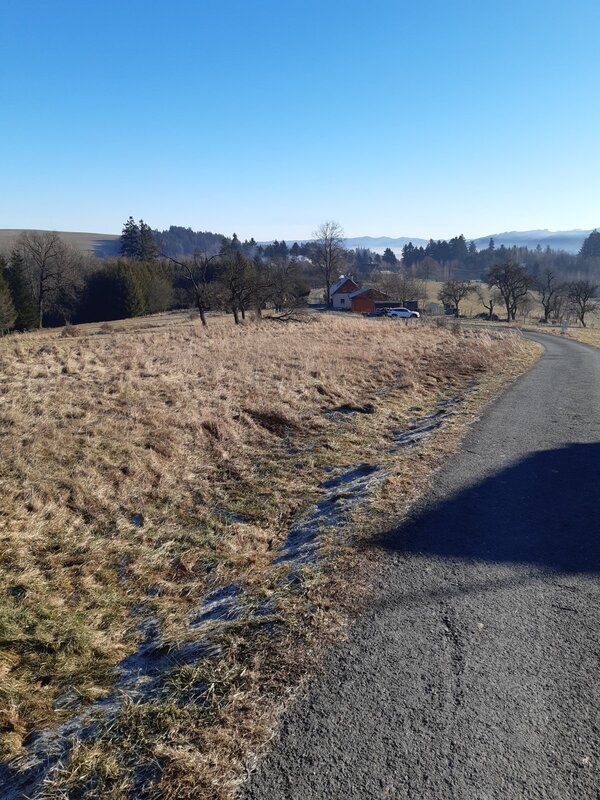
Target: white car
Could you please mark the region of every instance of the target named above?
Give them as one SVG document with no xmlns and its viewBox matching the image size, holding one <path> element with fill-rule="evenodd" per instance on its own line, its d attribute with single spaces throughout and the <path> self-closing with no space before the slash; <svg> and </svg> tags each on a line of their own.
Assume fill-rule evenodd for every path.
<svg viewBox="0 0 600 800">
<path fill-rule="evenodd" d="M 387 309 L 387 317 L 406 318 L 420 318 L 420 313 L 416 311 L 410 310 L 406 308 L 401 307 L 399 308 L 393 308 Z"/>
</svg>

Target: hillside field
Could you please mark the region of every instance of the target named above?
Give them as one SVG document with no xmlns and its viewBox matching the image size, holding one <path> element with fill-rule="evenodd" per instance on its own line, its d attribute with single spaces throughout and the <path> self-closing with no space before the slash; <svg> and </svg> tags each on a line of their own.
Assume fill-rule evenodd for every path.
<svg viewBox="0 0 600 800">
<path fill-rule="evenodd" d="M 120 235 L 82 232 L 66 232 L 60 231 L 60 236 L 64 242 L 85 254 L 103 257 L 117 255 L 119 251 L 119 245 Z M 20 234 L 29 231 L 13 229 L 0 229 L 0 252 L 7 255 L 15 245 Z"/>
<path fill-rule="evenodd" d="M 0 744 L 14 781 L 24 775 L 23 795 L 33 793 L 27 774 L 31 734 L 76 719 L 95 720 L 94 734 L 78 742 L 82 722 L 70 730 L 62 762 L 46 764 L 44 797 L 65 797 L 86 787 L 89 797 L 126 798 L 143 778 L 154 798 L 229 797 L 250 756 L 266 740 L 283 697 L 315 664 L 321 647 L 337 634 L 368 588 L 372 566 L 358 545 L 382 523 L 399 515 L 458 441 L 462 429 L 504 382 L 525 369 L 537 356 L 536 346 L 513 334 L 330 315 L 309 315 L 306 321 L 283 324 L 267 319 L 234 327 L 229 317 L 211 319 L 207 330 L 186 318 L 163 315 L 152 329 L 150 319 L 73 330 L 14 335 L 0 340 L 0 695 Z M 281 556 L 287 533 L 299 514 L 327 496 L 322 473 L 335 476 L 355 466 L 381 475 L 379 489 L 363 483 L 367 506 L 343 506 L 344 494 L 330 496 L 346 526 L 324 536 L 314 559 Z M 389 439 L 446 403 L 465 400 L 434 444 L 392 452 Z M 242 604 L 248 616 L 236 617 L 231 610 Z"/>
</svg>

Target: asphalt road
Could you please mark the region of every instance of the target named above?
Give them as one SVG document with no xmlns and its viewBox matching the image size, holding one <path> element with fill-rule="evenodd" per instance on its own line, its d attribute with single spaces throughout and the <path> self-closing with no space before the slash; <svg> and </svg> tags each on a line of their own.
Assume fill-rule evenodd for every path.
<svg viewBox="0 0 600 800">
<path fill-rule="evenodd" d="M 361 798 L 413 798 L 417 800 L 511 800 L 515 798 L 564 800 L 600 797 L 600 632 L 600 350 L 554 337 L 532 334 L 547 350 L 535 367 L 512 386 L 471 430 L 462 449 L 438 475 L 434 491 L 401 529 L 389 533 L 376 544 L 388 552 L 372 609 L 351 627 L 348 640 L 331 649 L 319 676 L 285 715 L 270 752 L 241 792 L 245 800 L 313 800 Z"/>
</svg>

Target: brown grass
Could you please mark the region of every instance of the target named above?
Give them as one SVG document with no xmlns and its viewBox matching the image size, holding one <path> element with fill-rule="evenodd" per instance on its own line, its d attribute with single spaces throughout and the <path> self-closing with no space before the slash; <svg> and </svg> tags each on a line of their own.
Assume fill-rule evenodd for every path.
<svg viewBox="0 0 600 800">
<path fill-rule="evenodd" d="M 594 347 L 600 347 L 600 316 L 597 312 L 589 315 L 585 328 L 578 323 L 570 324 L 564 333 L 559 324 L 534 324 L 530 318 L 524 320 L 509 323 L 503 322 L 489 322 L 482 320 L 468 320 L 469 325 L 476 325 L 481 328 L 496 329 L 511 328 L 516 331 L 521 330 L 543 333 L 575 340 Z"/>
<path fill-rule="evenodd" d="M 600 314 L 590 314 L 586 322 L 586 327 L 584 328 L 578 325 L 570 325 L 564 334 L 560 327 L 552 326 L 540 326 L 532 329 L 572 339 L 596 347 L 600 347 Z"/>
<path fill-rule="evenodd" d="M 272 721 L 274 702 L 304 674 L 317 645 L 345 614 L 340 573 L 323 565 L 307 575 L 301 591 L 286 590 L 270 562 L 293 514 L 315 495 L 323 465 L 352 464 L 369 454 L 387 458 L 386 431 L 405 422 L 415 401 L 425 410 L 493 370 L 495 375 L 521 370 L 531 357 L 531 346 L 510 335 L 429 327 L 409 328 L 390 321 L 323 316 L 303 324 L 253 323 L 238 327 L 224 323 L 204 329 L 193 323 L 165 324 L 151 331 L 51 334 L 14 336 L 0 341 L 0 425 L 3 458 L 0 464 L 0 730 L 4 758 L 19 755 L 26 733 L 66 718 L 111 691 L 114 664 L 136 648 L 135 626 L 141 617 L 154 615 L 161 621 L 165 643 L 179 641 L 188 611 L 208 588 L 237 580 L 256 596 L 277 595 L 279 636 L 266 635 L 260 627 L 232 628 L 223 634 L 221 660 L 174 669 L 160 704 L 123 704 L 116 723 L 93 742 L 77 746 L 58 781 L 57 797 L 68 786 L 88 786 L 88 796 L 123 797 L 131 790 L 131 766 L 140 760 L 160 765 L 156 797 L 226 796 L 250 749 L 263 739 Z M 341 425 L 322 412 L 344 404 L 363 406 L 372 403 L 375 412 Z M 212 685 L 209 702 L 181 704 L 178 700 L 186 685 Z M 245 515 L 245 525 L 227 517 L 232 512 Z"/>
</svg>

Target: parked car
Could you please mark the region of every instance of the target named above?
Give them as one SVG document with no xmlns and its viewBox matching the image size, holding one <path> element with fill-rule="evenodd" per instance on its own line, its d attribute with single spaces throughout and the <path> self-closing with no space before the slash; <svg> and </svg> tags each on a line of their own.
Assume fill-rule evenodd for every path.
<svg viewBox="0 0 600 800">
<path fill-rule="evenodd" d="M 420 318 L 420 312 L 410 310 L 406 308 L 401 307 L 399 308 L 393 308 L 387 309 L 387 316 L 395 318 Z"/>
<path fill-rule="evenodd" d="M 387 309 L 383 308 L 378 308 L 370 312 L 365 313 L 364 316 L 369 317 L 381 317 L 386 316 L 386 313 Z"/>
<path fill-rule="evenodd" d="M 496 314 L 491 314 L 491 315 L 487 312 L 484 312 L 477 314 L 475 318 L 490 321 L 499 321 L 500 317 Z"/>
</svg>

